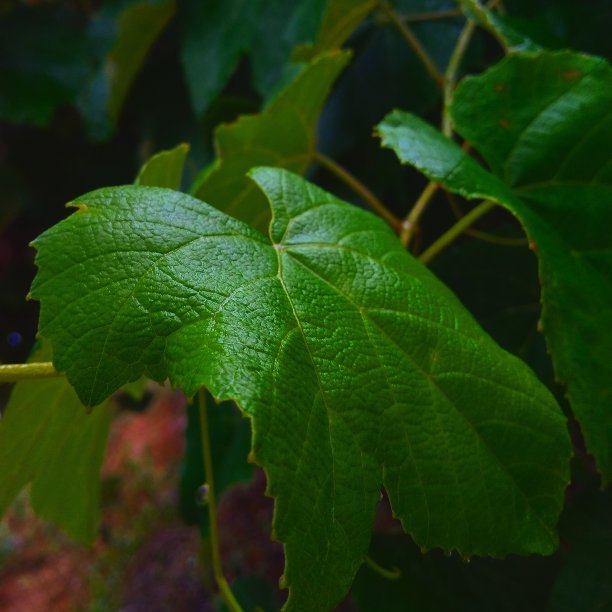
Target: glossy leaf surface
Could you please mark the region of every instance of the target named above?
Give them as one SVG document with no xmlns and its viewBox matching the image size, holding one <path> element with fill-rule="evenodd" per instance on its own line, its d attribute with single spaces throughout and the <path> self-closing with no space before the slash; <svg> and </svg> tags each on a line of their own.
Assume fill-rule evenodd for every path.
<svg viewBox="0 0 612 612">
<path fill-rule="evenodd" d="M 340 201 L 289 172 L 277 169 L 258 169 L 252 176 L 274 211 L 269 240 L 246 225 L 193 198 L 168 190 L 140 187 L 105 188 L 78 199 L 78 211 L 37 239 L 39 273 L 31 291 L 42 302 L 41 333 L 54 341 L 56 367 L 65 372 L 85 402 L 96 405 L 121 384 L 144 373 L 158 380 L 167 378 L 191 395 L 203 384 L 219 399 L 233 398 L 253 420 L 253 457 L 267 470 L 269 493 L 276 498 L 274 533 L 284 543 L 286 555 L 285 584 L 290 587 L 288 610 L 330 609 L 345 595 L 368 547 L 373 516 L 382 485 L 387 489 L 396 515 L 421 546 L 455 548 L 466 554 L 548 553 L 556 547 L 555 525 L 568 479 L 569 443 L 564 419 L 551 395 L 522 362 L 501 349 L 482 331 L 457 300 L 428 270 L 406 253 L 384 221 Z"/>
<path fill-rule="evenodd" d="M 523 223 L 539 259 L 543 307 L 542 322 L 557 378 L 567 386 L 569 400 L 580 423 L 590 451 L 595 457 L 605 482 L 612 478 L 612 371 L 608 357 L 612 348 L 610 337 L 600 331 L 612 328 L 612 239 L 609 229 L 612 225 L 612 70 L 604 60 L 566 52 L 512 55 L 483 75 L 466 79 L 458 88 L 451 109 L 456 128 L 481 153 L 497 175 L 492 174 L 421 119 L 399 112 L 391 113 L 379 127 L 384 145 L 393 148 L 403 162 L 413 165 L 444 187 L 465 197 L 491 199 L 509 208 Z"/>
</svg>

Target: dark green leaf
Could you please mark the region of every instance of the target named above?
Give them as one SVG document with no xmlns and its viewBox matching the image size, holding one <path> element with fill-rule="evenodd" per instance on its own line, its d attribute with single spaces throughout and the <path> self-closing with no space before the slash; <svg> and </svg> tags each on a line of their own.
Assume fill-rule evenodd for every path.
<svg viewBox="0 0 612 612">
<path fill-rule="evenodd" d="M 87 87 L 82 89 L 78 102 L 79 109 L 85 118 L 90 135 L 96 139 L 103 139 L 109 136 L 118 119 L 128 93 L 152 46 L 175 13 L 176 7 L 176 0 L 129 0 L 125 2 L 111 2 L 102 6 L 91 22 L 89 35 L 91 48 L 103 47 L 105 51 L 103 57 L 99 58 L 101 65 L 99 72 Z"/>
<path fill-rule="evenodd" d="M 589 495 L 580 501 L 572 500 L 562 516 L 561 527 L 564 538 L 564 545 L 563 565 L 558 575 L 551 597 L 550 612 L 605 611 L 612 609 L 612 583 L 609 578 L 612 568 L 612 529 L 610 518 L 612 511 L 612 492 L 606 491 Z"/>
<path fill-rule="evenodd" d="M 203 113 L 215 97 L 219 94 L 236 67 L 242 55 L 251 48 L 251 42 L 256 30 L 263 0 L 228 0 L 224 2 L 217 1 L 203 1 L 182 2 L 182 47 L 181 56 L 194 110 L 199 115 Z"/>
<path fill-rule="evenodd" d="M 376 0 L 328 0 L 325 9 L 318 34 L 313 44 L 300 47 L 296 49 L 294 57 L 302 61 L 310 60 L 321 53 L 341 48 L 344 43 L 353 32 L 376 6 Z"/>
<path fill-rule="evenodd" d="M 262 12 L 257 21 L 254 42 L 250 54 L 254 85 L 264 100 L 269 100 L 288 80 L 300 67 L 295 64 L 291 64 L 292 50 L 296 44 L 313 40 L 319 24 L 327 0 L 305 0 L 289 2 L 285 0 L 265 0 Z"/>
<path fill-rule="evenodd" d="M 99 474 L 105 451 L 111 415 L 110 405 L 106 403 L 89 415 L 64 377 L 18 383 L 15 387 L 0 424 L 0 464 L 3 468 L 0 483 L 0 516 L 4 513 L 11 502 L 26 484 L 32 482 L 31 495 L 33 507 L 37 513 L 61 527 L 76 540 L 88 544 L 94 540 L 98 532 L 100 488 Z M 33 361 L 44 361 L 50 357 L 50 351 L 43 349 L 34 354 Z"/>
<path fill-rule="evenodd" d="M 292 83 L 277 96 L 263 112 L 258 115 L 241 117 L 236 123 L 220 126 L 215 132 L 218 155 L 218 159 L 214 165 L 204 170 L 192 188 L 194 195 L 262 231 L 266 229 L 270 219 L 269 207 L 264 196 L 245 175 L 252 167 L 260 165 L 273 165 L 283 167 L 298 173 L 304 173 L 312 162 L 316 149 L 316 128 L 320 112 L 334 81 L 351 56 L 345 52 L 332 52 L 321 56 L 305 67 Z"/>
<path fill-rule="evenodd" d="M 83 83 L 91 78 L 93 70 L 91 52 L 87 47 L 84 24 L 72 13 L 58 8 L 47 7 L 19 7 L 12 15 L 0 17 L 0 56 L 2 60 L 0 67 L 0 118 L 13 122 L 27 122 L 42 126 L 48 124 L 58 107 L 72 103 Z"/>
<path fill-rule="evenodd" d="M 461 0 L 462 7 L 468 17 L 473 19 L 477 24 L 486 29 L 493 34 L 504 48 L 509 51 L 536 51 L 541 50 L 540 46 L 512 25 L 502 16 L 481 5 L 479 0 Z"/>
<path fill-rule="evenodd" d="M 55 366 L 66 373 L 86 403 L 97 404 L 121 384 L 144 373 L 158 380 L 167 378 L 190 394 L 203 384 L 219 399 L 233 398 L 253 421 L 253 457 L 267 470 L 269 493 L 277 499 L 273 533 L 284 543 L 287 560 L 284 581 L 290 588 L 288 610 L 330 609 L 345 594 L 367 550 L 375 507 L 384 484 L 396 514 L 421 546 L 455 548 L 465 554 L 550 553 L 556 546 L 555 526 L 568 478 L 569 443 L 564 419 L 551 395 L 522 362 L 499 348 L 479 327 L 455 298 L 426 268 L 408 255 L 384 221 L 340 201 L 285 170 L 261 168 L 252 174 L 274 210 L 269 240 L 246 225 L 193 198 L 168 190 L 135 186 L 98 190 L 77 200 L 79 211 L 37 239 L 39 273 L 31 292 L 42 301 L 41 333 L 53 339 Z"/>
<path fill-rule="evenodd" d="M 605 60 L 563 52 L 512 55 L 480 77 L 467 78 L 457 90 L 451 109 L 457 130 L 479 150 L 498 176 L 491 174 L 453 143 L 418 118 L 395 111 L 379 127 L 384 145 L 392 147 L 403 162 L 411 164 L 450 190 L 469 198 L 487 198 L 507 206 L 522 222 L 539 257 L 543 307 L 542 322 L 557 378 L 567 385 L 569 400 L 606 483 L 612 479 L 612 372 L 608 358 L 612 350 L 610 337 L 600 331 L 612 327 L 612 238 L 608 229 L 612 224 L 612 71 Z"/>
</svg>

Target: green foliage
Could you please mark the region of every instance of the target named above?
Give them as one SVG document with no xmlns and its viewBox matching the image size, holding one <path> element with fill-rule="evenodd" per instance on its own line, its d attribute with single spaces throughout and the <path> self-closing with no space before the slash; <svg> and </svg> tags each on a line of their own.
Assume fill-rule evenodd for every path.
<svg viewBox="0 0 612 612">
<path fill-rule="evenodd" d="M 510 56 L 482 76 L 467 78 L 458 89 L 450 109 L 458 131 L 469 140 L 486 159 L 497 176 L 486 171 L 475 160 L 419 118 L 399 112 L 392 113 L 378 128 L 385 145 L 393 148 L 403 162 L 412 164 L 451 191 L 468 198 L 487 198 L 508 207 L 522 221 L 539 259 L 543 306 L 542 323 L 558 379 L 567 385 L 570 402 L 580 422 L 589 448 L 597 460 L 605 482 L 612 476 L 612 415 L 610 408 L 612 385 L 607 357 L 612 350 L 609 339 L 600 330 L 612 327 L 608 305 L 612 299 L 611 242 L 608 230 L 611 220 L 612 187 L 609 164 L 612 135 L 612 71 L 605 61 L 565 52 Z"/>
<path fill-rule="evenodd" d="M 269 207 L 264 196 L 246 176 L 250 168 L 261 165 L 273 165 L 291 170 L 298 173 L 304 173 L 314 160 L 316 149 L 316 125 L 324 102 L 334 81 L 349 59 L 347 52 L 333 52 L 320 56 L 308 65 L 303 70 L 259 115 L 242 117 L 235 124 L 219 126 L 215 132 L 218 158 L 212 166 L 203 170 L 191 190 L 194 195 L 258 229 L 264 231 L 270 220 Z"/>
<path fill-rule="evenodd" d="M 108 397 L 122 386 L 140 394 L 146 376 L 182 388 L 189 397 L 205 387 L 212 440 L 204 439 L 195 410 L 189 407 L 180 504 L 185 520 L 199 523 L 214 552 L 216 532 L 205 523 L 209 513 L 195 497 L 205 478 L 201 451 L 210 451 L 218 492 L 251 476 L 246 457 L 263 467 L 275 506 L 272 536 L 283 544 L 286 563 L 281 585 L 290 589 L 286 610 L 327 610 L 338 604 L 350 589 L 357 609 L 567 609 L 609 605 L 608 499 L 582 450 L 582 433 L 605 486 L 612 480 L 611 345 L 612 227 L 612 74 L 606 60 L 578 52 L 541 50 L 586 39 L 569 2 L 505 0 L 502 11 L 471 1 L 423 0 L 201 2 L 197 0 L 117 0 L 80 14 L 64 3 L 34 9 L 7 5 L 0 52 L 12 59 L 1 68 L 0 116 L 12 122 L 50 123 L 58 107 L 78 106 L 90 137 L 108 137 L 115 129 L 139 135 L 139 155 L 179 141 L 190 141 L 150 157 L 132 186 L 99 188 L 73 200 L 74 213 L 36 238 L 38 272 L 30 294 L 42 303 L 38 330 L 48 347 L 33 359 L 50 359 L 78 393 L 61 377 L 17 385 L 0 425 L 0 466 L 11 465 L 0 481 L 0 512 L 31 481 L 33 507 L 83 542 L 94 540 L 98 518 L 98 478 L 110 417 Z M 272 584 L 246 575 L 230 585 L 240 603 L 274 609 Z M 406 535 L 370 538 L 382 488 Z M 314 185 L 313 181 L 335 190 L 340 185 L 381 213 L 386 222 Z M 490 211 L 480 231 L 463 212 L 474 198 L 485 201 L 475 212 Z M 399 566 L 403 577 L 390 583 L 374 572 L 368 551 L 381 567 Z M 427 262 L 467 228 L 469 235 L 434 263 L 434 276 L 417 258 Z M 556 396 L 571 419 L 574 470 L 566 501 L 572 445 Z M 581 48 L 602 50 L 601 23 Z M 428 203 L 419 171 L 441 188 Z M 448 138 L 425 121 L 442 111 Z M 53 16 L 58 40 L 45 31 L 43 17 Z M 485 68 L 484 72 L 455 84 L 464 70 Z M 152 87 L 164 75 L 175 78 L 172 86 Z M 17 54 L 20 38 L 34 42 Z M 483 29 L 465 28 L 466 17 Z"/>
<path fill-rule="evenodd" d="M 135 181 L 136 184 L 147 186 L 153 186 L 166 188 L 180 190 L 184 168 L 185 160 L 189 150 L 189 145 L 185 144 L 181 144 L 171 150 L 162 151 L 151 157 L 142 167 Z"/>
<path fill-rule="evenodd" d="M 98 530 L 99 517 L 100 483 L 99 473 L 104 455 L 111 416 L 111 407 L 107 401 L 92 413 L 86 413 L 75 392 L 64 377 L 44 380 L 22 382 L 16 386 L 0 423 L 0 465 L 4 466 L 0 491 L 0 515 L 4 514 L 9 505 L 26 484 L 31 483 L 31 498 L 34 509 L 41 516 L 56 523 L 75 539 L 84 543 L 92 542 Z M 51 351 L 46 347 L 35 352 L 31 361 L 43 361 L 49 359 Z"/>
<path fill-rule="evenodd" d="M 85 403 L 95 406 L 116 388 L 143 373 L 160 381 L 167 378 L 191 394 L 204 385 L 217 397 L 234 399 L 253 420 L 255 457 L 268 473 L 270 491 L 276 497 L 275 533 L 286 544 L 286 580 L 291 589 L 288 609 L 322 609 L 335 604 L 347 589 L 366 552 L 375 505 L 383 482 L 395 511 L 421 546 L 455 548 L 465 554 L 505 555 L 510 552 L 551 552 L 556 544 L 554 526 L 568 478 L 569 447 L 563 419 L 553 399 L 522 362 L 501 351 L 478 327 L 453 296 L 404 250 L 383 222 L 346 204 L 283 170 L 261 169 L 252 174 L 273 208 L 270 242 L 245 225 L 185 195 L 166 190 L 129 187 L 99 190 L 77 200 L 78 212 L 36 240 L 40 270 L 31 293 L 42 301 L 41 334 L 53 340 L 55 366 L 66 373 Z M 277 413 L 288 404 L 293 408 L 280 420 Z M 523 447 L 519 462 L 514 454 L 518 443 Z M 92 238 L 84 250 L 81 235 Z"/>
<path fill-rule="evenodd" d="M 91 53 L 87 48 L 85 34 L 80 26 L 78 18 L 63 11 L 54 11 L 49 6 L 36 9 L 20 8 L 0 20 L 0 55 L 3 59 L 0 69 L 0 118 L 14 122 L 29 122 L 39 126 L 47 124 L 58 106 L 70 103 L 77 95 L 81 82 L 91 76 Z"/>
</svg>

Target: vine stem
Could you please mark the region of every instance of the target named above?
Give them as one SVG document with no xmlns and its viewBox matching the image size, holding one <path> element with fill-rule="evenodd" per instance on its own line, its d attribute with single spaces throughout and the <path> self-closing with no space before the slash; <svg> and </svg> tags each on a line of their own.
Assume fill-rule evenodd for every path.
<svg viewBox="0 0 612 612">
<path fill-rule="evenodd" d="M 438 87 L 443 88 L 443 78 L 433 61 L 423 46 L 418 39 L 392 8 L 389 3 L 385 1 L 381 1 L 378 5 L 380 9 L 389 19 L 397 29 L 407 43 L 419 58 L 423 64 L 426 70 Z"/>
<path fill-rule="evenodd" d="M 201 387 L 198 393 L 203 460 L 207 487 L 207 501 L 209 521 L 212 559 L 214 577 L 221 593 L 222 597 L 230 612 L 242 612 L 242 608 L 235 598 L 223 573 L 220 551 L 217 514 L 217 506 L 214 482 L 211 446 L 205 390 Z"/>
<path fill-rule="evenodd" d="M 474 21 L 468 20 L 465 25 L 458 38 L 450 58 L 444 75 L 443 96 L 442 127 L 442 131 L 446 136 L 450 138 L 453 130 L 452 121 L 449 112 L 449 108 L 455 87 L 459 67 L 476 27 Z"/>
<path fill-rule="evenodd" d="M 485 200 L 460 219 L 423 252 L 419 257 L 420 262 L 427 264 L 437 255 L 448 246 L 468 228 L 476 222 L 481 217 L 494 208 L 497 204 L 491 201 Z"/>
<path fill-rule="evenodd" d="M 369 556 L 365 556 L 364 561 L 367 566 L 376 573 L 388 580 L 397 580 L 402 577 L 402 573 L 400 569 L 394 566 L 392 569 L 385 568 L 380 565 Z"/>
<path fill-rule="evenodd" d="M 405 247 L 409 246 L 411 240 L 414 235 L 419 219 L 432 198 L 439 188 L 438 184 L 432 181 L 426 186 L 407 216 L 401 225 L 400 240 Z"/>
<path fill-rule="evenodd" d="M 51 362 L 41 362 L 37 363 L 15 364 L 0 364 L 0 383 L 12 383 L 24 380 L 40 378 L 46 378 L 63 376 L 64 374 L 56 370 Z"/>
<path fill-rule="evenodd" d="M 465 234 L 482 241 L 502 246 L 521 247 L 528 246 L 529 242 L 526 237 L 511 237 L 501 236 L 487 232 L 471 228 L 465 229 Z M 446 192 L 445 194 L 450 205 L 451 209 L 457 220 L 461 219 L 464 215 L 464 213 L 453 194 Z"/>
<path fill-rule="evenodd" d="M 454 18 L 462 15 L 461 9 L 449 9 L 447 10 L 435 11 L 419 13 L 416 13 L 412 15 L 407 15 L 400 17 L 403 21 L 408 23 L 413 22 L 417 22 L 441 20 Z"/>
<path fill-rule="evenodd" d="M 314 161 L 318 163 L 339 179 L 363 200 L 374 211 L 385 220 L 397 231 L 400 225 L 400 221 L 382 202 L 379 198 L 354 176 L 332 159 L 325 155 L 319 152 L 315 152 L 314 157 Z"/>
</svg>

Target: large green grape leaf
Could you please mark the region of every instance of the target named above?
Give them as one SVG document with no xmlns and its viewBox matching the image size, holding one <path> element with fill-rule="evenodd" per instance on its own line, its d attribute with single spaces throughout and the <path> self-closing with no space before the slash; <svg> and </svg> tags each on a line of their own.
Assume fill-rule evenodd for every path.
<svg viewBox="0 0 612 612">
<path fill-rule="evenodd" d="M 487 198 L 505 205 L 520 218 L 538 255 L 542 288 L 542 322 L 557 378 L 567 385 L 568 397 L 606 484 L 612 477 L 612 340 L 606 330 L 612 329 L 612 206 L 612 71 L 605 60 L 567 52 L 511 55 L 481 76 L 465 79 L 457 91 L 450 109 L 458 131 L 477 148 L 498 176 L 489 172 L 432 127 L 415 117 L 399 112 L 391 113 L 378 128 L 385 146 L 392 147 L 402 161 L 415 166 L 449 190 L 470 198 Z"/>
<path fill-rule="evenodd" d="M 31 498 L 34 509 L 41 516 L 55 523 L 80 542 L 90 544 L 97 535 L 99 520 L 100 481 L 99 474 L 104 455 L 111 418 L 111 409 L 107 402 L 88 415 L 70 384 L 63 377 L 17 383 L 0 422 L 0 517 L 24 486 L 31 482 Z M 46 346 L 34 353 L 32 361 L 43 361 L 50 359 L 50 352 Z"/>
<path fill-rule="evenodd" d="M 218 158 L 212 167 L 205 169 L 192 188 L 194 195 L 262 231 L 266 229 L 270 219 L 269 207 L 264 196 L 246 176 L 247 171 L 258 165 L 272 165 L 286 168 L 297 173 L 304 173 L 312 162 L 316 151 L 316 128 L 320 112 L 334 81 L 349 59 L 350 53 L 336 51 L 320 56 L 307 66 L 270 104 L 263 112 L 257 115 L 241 117 L 236 123 L 220 126 L 215 133 Z"/>
<path fill-rule="evenodd" d="M 41 301 L 41 333 L 53 341 L 55 367 L 65 372 L 86 404 L 97 404 L 124 382 L 144 374 L 158 380 L 168 379 L 191 395 L 203 384 L 219 399 L 235 399 L 253 423 L 253 458 L 266 469 L 270 494 L 277 498 L 273 533 L 284 543 L 286 558 L 284 582 L 290 589 L 287 610 L 326 610 L 342 599 L 367 551 L 375 507 L 383 484 L 404 527 L 422 547 L 454 548 L 465 554 L 550 553 L 556 546 L 555 526 L 568 477 L 570 447 L 565 422 L 552 396 L 523 362 L 502 350 L 485 334 L 449 290 L 406 251 L 383 221 L 339 200 L 284 169 L 263 168 L 251 173 L 274 211 L 269 239 L 237 220 L 189 196 L 169 190 L 136 186 L 101 189 L 76 200 L 77 212 L 36 239 L 38 272 L 31 293 Z"/>
</svg>

